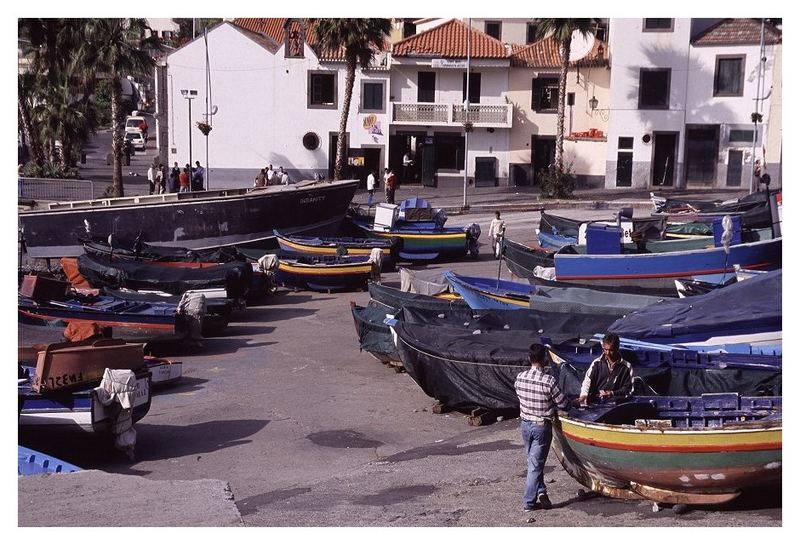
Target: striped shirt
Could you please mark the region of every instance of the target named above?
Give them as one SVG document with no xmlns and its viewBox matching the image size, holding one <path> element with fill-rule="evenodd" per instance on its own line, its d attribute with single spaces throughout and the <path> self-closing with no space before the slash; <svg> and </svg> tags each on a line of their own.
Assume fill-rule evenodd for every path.
<svg viewBox="0 0 800 545">
<path fill-rule="evenodd" d="M 555 378 L 551 375 L 544 373 L 537 368 L 534 367 L 518 374 L 515 383 L 515 389 L 520 401 L 520 417 L 525 420 L 540 420 L 544 418 L 550 419 L 556 415 L 556 406 L 564 410 L 569 406 L 569 402 L 559 388 Z"/>
</svg>

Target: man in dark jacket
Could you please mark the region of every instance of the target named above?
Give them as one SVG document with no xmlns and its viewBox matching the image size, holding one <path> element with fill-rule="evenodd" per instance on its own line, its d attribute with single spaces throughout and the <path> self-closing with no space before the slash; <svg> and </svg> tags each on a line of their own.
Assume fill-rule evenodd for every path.
<svg viewBox="0 0 800 545">
<path fill-rule="evenodd" d="M 632 373 L 632 367 L 630 363 L 623 359 L 619 349 L 620 341 L 618 336 L 613 333 L 609 333 L 602 339 L 603 355 L 593 361 L 586 372 L 581 389 L 581 393 L 578 402 L 584 404 L 587 400 L 598 401 L 603 401 L 631 396 L 633 392 Z"/>
</svg>

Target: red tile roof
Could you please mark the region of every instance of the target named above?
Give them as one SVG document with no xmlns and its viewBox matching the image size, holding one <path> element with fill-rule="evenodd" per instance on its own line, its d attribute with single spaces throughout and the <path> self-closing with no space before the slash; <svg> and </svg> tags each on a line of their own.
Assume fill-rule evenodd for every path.
<svg viewBox="0 0 800 545">
<path fill-rule="evenodd" d="M 511 64 L 515 67 L 542 68 L 557 68 L 561 66 L 560 52 L 558 42 L 551 35 L 511 54 Z M 571 62 L 569 66 L 607 66 L 609 59 L 609 51 L 608 44 L 595 38 L 592 50 L 583 58 L 575 62 Z"/>
<path fill-rule="evenodd" d="M 393 57 L 422 57 L 467 58 L 467 32 L 470 32 L 470 57 L 475 58 L 497 58 L 502 59 L 508 57 L 507 50 L 502 42 L 474 28 L 469 28 L 467 24 L 457 19 L 452 19 L 433 28 L 393 44 L 392 53 Z"/>
<path fill-rule="evenodd" d="M 703 31 L 692 40 L 692 45 L 699 46 L 740 45 L 756 45 L 760 43 L 761 19 L 737 18 L 730 18 L 722 21 Z M 765 26 L 765 44 L 776 44 L 782 42 L 782 32 L 767 22 Z"/>
<path fill-rule="evenodd" d="M 285 29 L 288 18 L 235 18 L 233 24 L 250 31 L 267 36 L 279 44 L 283 45 L 285 36 Z M 305 36 L 305 41 L 317 54 L 320 60 L 333 61 L 344 61 L 344 49 L 335 52 L 327 51 L 320 51 L 318 46 L 316 46 L 316 39 L 313 22 L 306 25 Z M 300 31 L 304 19 L 295 18 L 290 25 L 292 31 Z M 388 51 L 388 39 L 384 45 L 384 49 Z"/>
</svg>

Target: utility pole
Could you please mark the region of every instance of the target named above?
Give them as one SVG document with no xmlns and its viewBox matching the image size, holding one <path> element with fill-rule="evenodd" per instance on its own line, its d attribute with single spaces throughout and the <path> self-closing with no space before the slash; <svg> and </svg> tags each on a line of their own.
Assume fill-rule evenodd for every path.
<svg viewBox="0 0 800 545">
<path fill-rule="evenodd" d="M 463 201 L 462 206 L 465 210 L 467 206 L 468 166 L 468 137 L 470 128 L 469 125 L 469 118 L 470 72 L 471 40 L 471 18 L 469 18 L 467 28 L 467 54 L 466 77 L 466 85 L 464 117 L 464 136 L 465 140 L 464 159 Z"/>
</svg>

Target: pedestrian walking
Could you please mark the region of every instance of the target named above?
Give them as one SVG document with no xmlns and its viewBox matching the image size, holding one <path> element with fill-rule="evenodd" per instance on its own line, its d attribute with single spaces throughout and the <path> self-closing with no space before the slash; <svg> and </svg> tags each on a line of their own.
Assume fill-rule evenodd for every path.
<svg viewBox="0 0 800 545">
<path fill-rule="evenodd" d="M 254 180 L 254 187 L 264 187 L 268 184 L 267 180 L 268 180 L 265 169 L 261 169 L 259 173 Z"/>
<path fill-rule="evenodd" d="M 541 343 L 530 344 L 528 358 L 532 368 L 518 374 L 515 383 L 515 388 L 520 404 L 520 425 L 525 454 L 527 459 L 527 475 L 523 498 L 523 511 L 532 511 L 537 504 L 543 509 L 549 509 L 551 505 L 544 481 L 543 474 L 552 439 L 552 424 L 557 415 L 556 408 L 567 409 L 570 403 L 559 388 L 556 379 L 551 375 L 544 373 L 544 367 L 546 356 L 546 349 Z"/>
<path fill-rule="evenodd" d="M 161 163 L 159 162 L 156 168 L 155 177 L 155 193 L 160 194 L 164 193 L 164 182 L 165 184 L 164 176 L 163 167 Z"/>
<path fill-rule="evenodd" d="M 196 161 L 195 164 L 196 165 L 193 169 L 191 182 L 191 186 L 192 191 L 200 191 L 204 190 L 204 179 L 205 169 L 201 165 L 199 161 Z"/>
<path fill-rule="evenodd" d="M 412 181 L 412 173 L 413 161 L 411 157 L 410 150 L 406 150 L 402 160 L 403 170 L 403 182 L 406 183 Z"/>
<path fill-rule="evenodd" d="M 155 188 L 155 169 L 152 164 L 147 171 L 147 178 L 149 186 L 149 193 L 150 195 L 154 194 Z"/>
<path fill-rule="evenodd" d="M 386 174 L 385 179 L 385 192 L 386 202 L 389 204 L 394 204 L 395 194 L 396 181 L 396 177 L 393 171 L 389 169 L 385 169 Z"/>
<path fill-rule="evenodd" d="M 504 221 L 500 217 L 501 215 L 499 211 L 495 211 L 495 218 L 491 221 L 489 229 L 489 235 L 494 257 L 498 260 L 500 257 L 501 252 L 499 241 L 500 243 L 500 237 L 505 228 Z"/>
<path fill-rule="evenodd" d="M 190 187 L 191 171 L 190 165 L 187 163 L 182 171 L 179 176 L 179 192 L 181 193 L 190 191 Z"/>
<path fill-rule="evenodd" d="M 376 180 L 375 176 L 376 172 L 375 170 L 371 170 L 367 178 L 368 205 L 368 206 L 372 206 L 373 199 L 374 195 Z"/>
<path fill-rule="evenodd" d="M 172 193 L 177 193 L 179 190 L 179 178 L 181 171 L 179 166 L 177 162 L 174 162 L 174 165 L 170 171 L 169 176 L 169 191 Z"/>
</svg>

